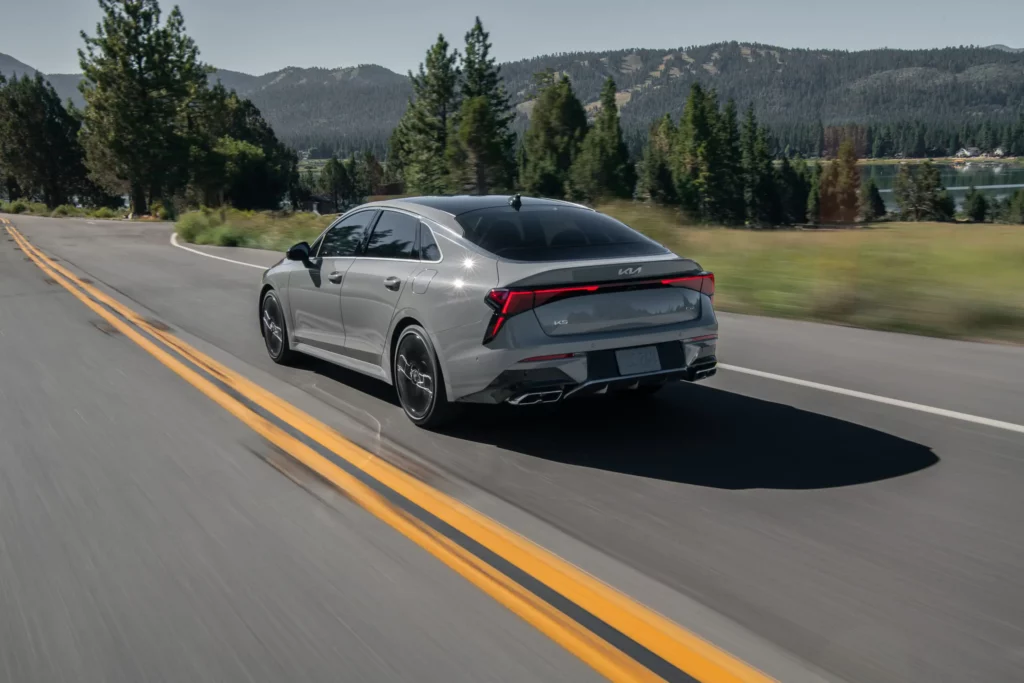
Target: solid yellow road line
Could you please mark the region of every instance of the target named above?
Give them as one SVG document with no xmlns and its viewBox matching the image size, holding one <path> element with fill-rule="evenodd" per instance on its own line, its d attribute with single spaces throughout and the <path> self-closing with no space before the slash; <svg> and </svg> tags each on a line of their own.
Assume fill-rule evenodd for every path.
<svg viewBox="0 0 1024 683">
<path fill-rule="evenodd" d="M 330 428 L 301 410 L 205 355 L 175 336 L 154 327 L 134 311 L 89 285 L 56 263 L 47 263 L 87 292 L 168 345 L 245 397 L 294 427 L 422 508 L 456 528 L 675 666 L 701 681 L 769 681 L 767 676 L 605 584 L 562 559 L 458 501 L 438 491 L 352 443 Z M 35 247 L 24 241 L 26 249 L 41 255 Z"/>
<path fill-rule="evenodd" d="M 450 540 L 397 508 L 363 483 L 301 442 L 246 407 L 74 288 L 57 273 L 54 264 L 45 262 L 42 256 L 16 235 L 15 238 L 33 261 L 83 303 L 134 342 L 260 435 L 320 475 L 339 486 L 361 506 L 432 554 L 483 591 L 610 680 L 644 682 L 661 680 L 626 655 Z"/>
</svg>

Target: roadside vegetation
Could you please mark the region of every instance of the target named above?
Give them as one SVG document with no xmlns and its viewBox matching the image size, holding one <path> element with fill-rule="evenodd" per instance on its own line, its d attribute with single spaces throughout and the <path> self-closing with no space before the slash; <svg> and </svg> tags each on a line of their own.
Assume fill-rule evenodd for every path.
<svg viewBox="0 0 1024 683">
<path fill-rule="evenodd" d="M 933 336 L 1024 343 L 1024 289 L 1020 272 L 1024 257 L 1024 231 L 1015 226 L 925 222 L 891 222 L 867 224 L 855 229 L 738 230 L 713 226 L 681 226 L 677 209 L 621 200 L 601 203 L 596 206 L 717 274 L 716 307 L 723 311 L 798 319 Z M 282 252 L 299 241 L 311 242 L 335 217 L 304 213 L 249 212 L 230 209 L 205 209 L 184 214 L 175 226 L 180 239 L 198 244 L 261 248 Z"/>
<path fill-rule="evenodd" d="M 175 229 L 180 239 L 197 244 L 255 248 L 285 252 L 292 245 L 302 241 L 312 242 L 335 217 L 303 212 L 267 212 L 245 211 L 230 208 L 214 209 L 205 208 L 183 214 L 176 224 Z"/>
<path fill-rule="evenodd" d="M 723 311 L 817 321 L 868 328 L 944 337 L 1024 343 L 1024 232 L 1020 226 L 922 222 L 889 222 L 848 230 L 739 230 L 709 227 L 678 227 L 678 218 L 668 209 L 624 201 L 598 207 L 716 273 L 716 307 Z"/>
</svg>

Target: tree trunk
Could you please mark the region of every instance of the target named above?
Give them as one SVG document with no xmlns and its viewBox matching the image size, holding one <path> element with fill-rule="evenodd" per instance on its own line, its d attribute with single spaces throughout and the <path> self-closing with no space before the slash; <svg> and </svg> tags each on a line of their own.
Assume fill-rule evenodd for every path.
<svg viewBox="0 0 1024 683">
<path fill-rule="evenodd" d="M 131 211 L 136 216 L 146 215 L 148 209 L 147 204 L 146 194 L 144 189 L 140 183 L 136 182 L 131 185 Z"/>
</svg>

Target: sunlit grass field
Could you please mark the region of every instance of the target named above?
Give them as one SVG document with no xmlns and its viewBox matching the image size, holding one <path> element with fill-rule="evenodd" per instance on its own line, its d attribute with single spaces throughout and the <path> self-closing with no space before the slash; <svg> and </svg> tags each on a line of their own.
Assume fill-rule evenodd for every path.
<svg viewBox="0 0 1024 683">
<path fill-rule="evenodd" d="M 623 201 L 598 207 L 716 273 L 716 306 L 721 310 L 939 336 L 1024 343 L 1024 226 L 935 223 L 885 223 L 850 230 L 743 230 L 683 225 L 670 209 Z M 283 251 L 298 241 L 312 241 L 334 217 L 302 213 L 288 214 L 246 212 L 229 209 L 187 213 L 176 224 L 180 238 L 196 243 L 251 247 Z"/>
</svg>

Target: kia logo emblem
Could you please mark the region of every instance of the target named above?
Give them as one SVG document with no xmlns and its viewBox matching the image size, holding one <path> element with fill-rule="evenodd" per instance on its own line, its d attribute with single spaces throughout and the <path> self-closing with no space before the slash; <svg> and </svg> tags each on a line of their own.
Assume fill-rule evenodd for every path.
<svg viewBox="0 0 1024 683">
<path fill-rule="evenodd" d="M 642 269 L 641 267 L 627 267 L 619 270 L 618 273 L 620 276 L 639 275 Z"/>
</svg>

